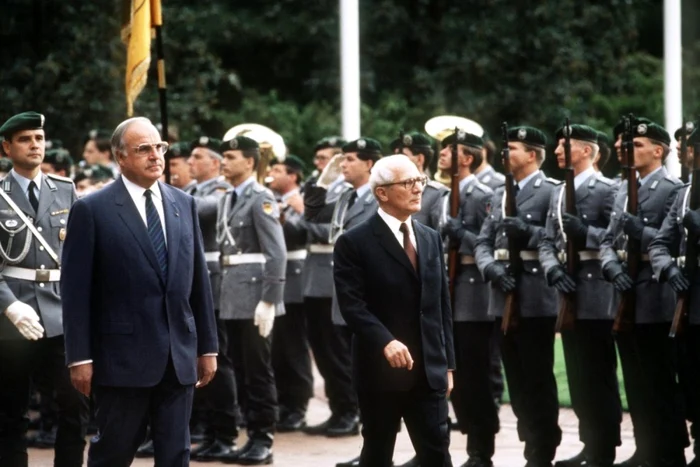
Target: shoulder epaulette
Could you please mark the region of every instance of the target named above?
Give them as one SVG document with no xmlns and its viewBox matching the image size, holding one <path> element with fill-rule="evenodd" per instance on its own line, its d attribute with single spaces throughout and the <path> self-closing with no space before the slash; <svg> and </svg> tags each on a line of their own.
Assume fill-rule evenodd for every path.
<svg viewBox="0 0 700 467">
<path fill-rule="evenodd" d="M 73 184 L 73 180 L 69 178 L 54 174 L 45 174 L 49 177 L 58 181 Z"/>
<path fill-rule="evenodd" d="M 428 186 L 438 190 L 448 190 L 448 188 L 446 187 L 441 183 L 434 180 L 430 180 L 426 186 L 428 187 Z"/>
<path fill-rule="evenodd" d="M 473 185 L 474 186 L 483 192 L 489 194 L 489 193 L 493 193 L 493 191 L 489 186 L 482 183 L 477 180 Z"/>
<path fill-rule="evenodd" d="M 494 178 L 495 178 L 500 181 L 505 181 L 505 175 L 504 175 L 501 173 L 494 170 L 493 174 Z"/>
<path fill-rule="evenodd" d="M 675 185 L 683 184 L 683 182 L 672 174 L 667 174 L 664 178 L 670 181 L 671 182 Z"/>
<path fill-rule="evenodd" d="M 614 181 L 603 176 L 599 176 L 598 178 L 597 176 L 597 180 L 607 185 L 607 186 L 611 186 L 615 184 L 615 182 Z M 589 186 L 591 186 L 590 184 Z"/>
<path fill-rule="evenodd" d="M 550 183 L 556 186 L 556 185 L 560 185 L 564 182 L 560 180 L 559 180 L 549 177 L 548 176 L 545 180 Z"/>
</svg>

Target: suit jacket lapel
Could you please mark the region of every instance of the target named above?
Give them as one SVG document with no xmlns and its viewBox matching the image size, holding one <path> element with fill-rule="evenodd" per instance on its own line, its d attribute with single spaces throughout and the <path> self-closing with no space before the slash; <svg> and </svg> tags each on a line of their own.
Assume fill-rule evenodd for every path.
<svg viewBox="0 0 700 467">
<path fill-rule="evenodd" d="M 163 205 L 167 238 L 168 254 L 168 279 L 167 283 L 169 283 L 171 278 L 176 274 L 177 268 L 178 249 L 180 242 L 181 231 L 180 214 L 174 198 L 168 187 L 161 183 L 158 183 L 163 197 Z"/>
<path fill-rule="evenodd" d="M 416 276 L 416 272 L 407 255 L 386 223 L 377 212 L 372 219 L 375 234 L 379 237 L 380 243 L 385 250 L 395 259 L 405 267 L 409 269 Z"/>
<path fill-rule="evenodd" d="M 17 205 L 28 217 L 35 218 L 36 213 L 29 202 L 26 193 L 23 192 L 20 185 L 12 175 L 8 175 L 10 178 L 10 191 L 9 195 L 11 198 Z"/>
<path fill-rule="evenodd" d="M 597 175 L 593 175 L 587 179 L 575 190 L 576 204 L 578 210 L 579 203 L 584 199 L 589 196 L 590 192 L 589 187 L 588 188 L 590 181 L 591 177 L 595 177 Z"/>
<path fill-rule="evenodd" d="M 422 225 L 415 221 L 413 221 L 413 227 L 416 239 L 419 269 L 421 284 L 421 297 L 425 297 L 429 295 L 423 290 L 424 284 L 428 283 L 426 276 L 426 274 L 432 273 L 427 266 L 429 259 L 430 248 L 428 234 L 424 229 Z"/>
</svg>

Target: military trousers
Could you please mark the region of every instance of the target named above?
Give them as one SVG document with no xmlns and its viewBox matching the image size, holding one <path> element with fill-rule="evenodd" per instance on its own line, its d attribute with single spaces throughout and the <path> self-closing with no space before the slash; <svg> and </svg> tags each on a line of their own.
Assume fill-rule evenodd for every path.
<svg viewBox="0 0 700 467">
<path fill-rule="evenodd" d="M 280 417 L 292 412 L 305 414 L 309 400 L 313 395 L 313 377 L 307 326 L 307 319 L 303 303 L 285 303 L 285 315 L 276 318 L 273 329 L 272 354 L 272 361 L 278 393 L 278 400 L 280 408 Z"/>
<path fill-rule="evenodd" d="M 587 458 L 605 464 L 614 460 L 616 446 L 621 445 L 620 428 L 622 413 L 617 376 L 617 358 L 614 338 L 612 334 L 612 320 L 576 320 L 574 329 L 561 332 L 563 344 L 567 378 L 572 405 L 579 422 L 579 438 L 583 443 Z"/>
<path fill-rule="evenodd" d="M 36 380 L 42 385 L 52 386 L 55 390 L 58 413 L 54 466 L 59 467 L 76 467 L 82 465 L 89 410 L 87 398 L 74 389 L 70 381 L 69 371 L 66 367 L 63 335 L 36 341 L 20 340 L 0 340 L 0 465 L 4 467 L 24 467 L 28 466 L 27 449 L 25 436 L 28 425 L 27 411 L 32 380 Z"/>
<path fill-rule="evenodd" d="M 524 456 L 531 463 L 546 463 L 551 462 L 561 441 L 562 432 L 558 425 L 559 406 L 556 380 L 553 371 L 554 359 L 555 317 L 536 317 L 534 318 L 520 318 L 517 328 L 510 330 L 502 338 L 502 357 L 512 408 L 517 419 L 517 428 L 519 439 L 525 443 Z M 502 319 L 497 317 L 495 325 L 500 328 Z"/>
</svg>

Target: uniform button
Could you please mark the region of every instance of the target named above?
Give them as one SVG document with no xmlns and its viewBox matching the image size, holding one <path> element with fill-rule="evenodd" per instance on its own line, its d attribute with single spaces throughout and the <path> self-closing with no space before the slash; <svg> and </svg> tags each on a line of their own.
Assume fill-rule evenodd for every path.
<svg viewBox="0 0 700 467">
<path fill-rule="evenodd" d="M 538 269 L 536 268 L 532 268 L 532 272 L 535 273 L 539 272 L 538 271 Z"/>
<path fill-rule="evenodd" d="M 44 247 L 43 246 L 39 246 L 39 250 L 42 251 L 44 251 Z"/>
<path fill-rule="evenodd" d="M 677 222 L 680 222 L 681 220 L 681 218 L 679 217 L 677 217 Z"/>
<path fill-rule="evenodd" d="M 588 215 L 584 214 L 583 213 L 582 218 L 586 219 L 588 217 L 586 216 Z"/>
<path fill-rule="evenodd" d="M 67 223 L 66 222 L 65 219 L 60 219 L 60 223 L 63 224 Z"/>
<path fill-rule="evenodd" d="M 40 269 L 45 269 L 45 265 L 41 264 L 43 265 L 40 265 Z"/>
<path fill-rule="evenodd" d="M 469 281 L 470 283 L 474 283 L 475 282 L 474 278 L 470 278 Z"/>
<path fill-rule="evenodd" d="M 239 225 L 242 226 L 243 225 L 243 221 L 239 222 Z"/>
<path fill-rule="evenodd" d="M 37 226 L 37 231 L 41 232 L 42 231 L 42 227 L 40 225 L 38 228 Z"/>
<path fill-rule="evenodd" d="M 253 282 L 256 282 L 257 279 L 254 277 L 250 280 Z"/>
<path fill-rule="evenodd" d="M 295 273 L 298 274 L 302 273 L 301 272 L 301 270 L 299 269 L 295 269 Z"/>
<path fill-rule="evenodd" d="M 611 216 L 615 216 L 616 214 L 613 210 L 611 213 Z"/>
<path fill-rule="evenodd" d="M 587 273 L 587 278 L 591 279 L 592 278 L 592 274 L 590 272 L 588 275 Z"/>
<path fill-rule="evenodd" d="M 527 219 L 531 219 L 531 214 L 527 214 L 526 217 Z"/>
<path fill-rule="evenodd" d="M 646 224 L 648 222 L 648 218 L 645 217 L 643 220 Z"/>
<path fill-rule="evenodd" d="M 506 236 L 506 232 L 503 232 L 502 235 L 503 236 L 505 237 Z"/>
<path fill-rule="evenodd" d="M 330 265 L 333 266 L 334 264 L 333 260 L 332 262 L 331 260 Z"/>
<path fill-rule="evenodd" d="M 226 269 L 223 271 L 223 275 L 226 275 L 228 271 Z"/>
<path fill-rule="evenodd" d="M 229 245 L 229 241 L 225 241 L 224 243 L 225 245 Z"/>
<path fill-rule="evenodd" d="M 39 286 L 43 288 L 44 286 L 45 288 L 45 284 L 43 283 L 39 283 Z"/>
</svg>

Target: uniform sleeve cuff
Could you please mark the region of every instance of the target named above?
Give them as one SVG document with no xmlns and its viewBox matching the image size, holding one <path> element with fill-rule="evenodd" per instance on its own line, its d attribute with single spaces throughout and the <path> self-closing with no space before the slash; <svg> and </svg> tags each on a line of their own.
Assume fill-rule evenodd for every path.
<svg viewBox="0 0 700 467">
<path fill-rule="evenodd" d="M 93 362 L 92 360 L 84 360 L 82 361 L 75 362 L 68 364 L 68 368 L 70 368 L 82 365 L 94 363 Z"/>
</svg>

